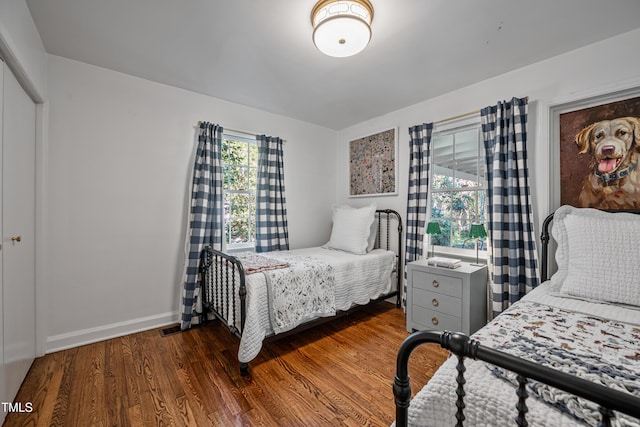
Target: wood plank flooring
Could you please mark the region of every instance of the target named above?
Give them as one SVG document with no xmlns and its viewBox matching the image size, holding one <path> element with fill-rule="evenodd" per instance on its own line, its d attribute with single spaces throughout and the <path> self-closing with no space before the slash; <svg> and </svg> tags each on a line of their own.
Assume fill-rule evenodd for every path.
<svg viewBox="0 0 640 427">
<path fill-rule="evenodd" d="M 217 322 L 184 332 L 163 336 L 160 328 L 50 354 L 36 359 L 16 398 L 16 402 L 32 402 L 32 413 L 9 413 L 4 426 L 334 426 L 389 426 L 395 417 L 392 389 L 397 348 L 407 336 L 404 313 L 391 304 L 383 302 L 345 317 L 290 337 L 267 344 L 250 366 L 250 376 L 240 377 L 236 357 L 239 341 Z M 447 352 L 432 344 L 417 349 L 409 363 L 414 395 L 447 357 Z"/>
</svg>

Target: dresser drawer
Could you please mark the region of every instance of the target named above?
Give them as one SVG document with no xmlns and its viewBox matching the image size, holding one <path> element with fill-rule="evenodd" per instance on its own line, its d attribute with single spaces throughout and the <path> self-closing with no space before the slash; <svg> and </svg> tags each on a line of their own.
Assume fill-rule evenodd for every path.
<svg viewBox="0 0 640 427">
<path fill-rule="evenodd" d="M 412 319 L 414 323 L 414 328 L 417 323 L 423 330 L 448 330 L 454 332 L 459 332 L 462 328 L 462 319 L 459 317 L 452 316 L 419 306 L 413 306 L 412 315 Z"/>
<path fill-rule="evenodd" d="M 427 291 L 420 289 L 413 289 L 413 299 L 414 305 L 420 306 L 432 310 L 442 313 L 457 317 L 462 317 L 462 299 L 435 292 Z"/>
<path fill-rule="evenodd" d="M 414 270 L 412 279 L 414 288 L 421 289 L 460 298 L 462 297 L 462 290 L 463 282 L 460 278 L 434 274 L 427 272 Z"/>
</svg>

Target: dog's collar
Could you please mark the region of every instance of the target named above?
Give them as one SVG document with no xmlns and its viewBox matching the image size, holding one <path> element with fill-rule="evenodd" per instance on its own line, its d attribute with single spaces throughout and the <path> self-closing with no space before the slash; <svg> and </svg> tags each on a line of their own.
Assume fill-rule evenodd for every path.
<svg viewBox="0 0 640 427">
<path fill-rule="evenodd" d="M 613 181 L 623 178 L 629 175 L 637 166 L 638 161 L 637 160 L 626 168 L 616 171 L 612 173 L 600 173 L 597 169 L 594 171 L 596 176 L 597 176 L 604 181 L 606 185 Z"/>
</svg>

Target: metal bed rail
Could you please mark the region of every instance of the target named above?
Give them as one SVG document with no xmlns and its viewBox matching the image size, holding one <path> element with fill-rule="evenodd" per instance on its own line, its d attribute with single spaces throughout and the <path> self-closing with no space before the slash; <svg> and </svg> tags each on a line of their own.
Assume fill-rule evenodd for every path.
<svg viewBox="0 0 640 427">
<path fill-rule="evenodd" d="M 408 410 L 412 392 L 408 372 L 408 362 L 413 351 L 422 344 L 435 343 L 455 354 L 458 358 L 456 383 L 457 409 L 455 416 L 457 421 L 456 426 L 462 426 L 465 419 L 464 411 L 465 383 L 464 374 L 466 370 L 464 363 L 465 358 L 471 357 L 475 360 L 480 360 L 508 370 L 517 374 L 518 387 L 515 392 L 519 399 L 516 405 L 517 415 L 514 422 L 518 426 L 528 426 L 526 415 L 528 411 L 526 401 L 528 394 L 526 387 L 529 380 L 535 380 L 593 402 L 597 404 L 602 417 L 600 425 L 604 427 L 611 426 L 611 421 L 615 416 L 614 410 L 640 419 L 640 399 L 630 394 L 609 388 L 508 354 L 479 344 L 479 342 L 461 333 L 454 333 L 447 331 L 422 331 L 411 334 L 403 343 L 398 353 L 396 371 L 393 387 L 396 409 L 396 426 L 401 427 L 408 426 Z"/>
</svg>

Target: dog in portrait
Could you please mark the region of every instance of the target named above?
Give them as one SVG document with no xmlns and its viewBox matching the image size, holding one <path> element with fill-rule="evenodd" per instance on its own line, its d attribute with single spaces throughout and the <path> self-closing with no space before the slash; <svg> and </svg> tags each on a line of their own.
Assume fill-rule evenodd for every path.
<svg viewBox="0 0 640 427">
<path fill-rule="evenodd" d="M 612 120 L 604 120 L 596 122 L 586 127 L 575 136 L 575 142 L 579 149 L 579 153 L 589 155 L 591 171 L 585 180 L 579 198 L 580 207 L 591 207 L 601 209 L 640 209 L 640 166 L 638 162 L 640 158 L 640 118 L 634 117 L 620 117 Z"/>
</svg>

